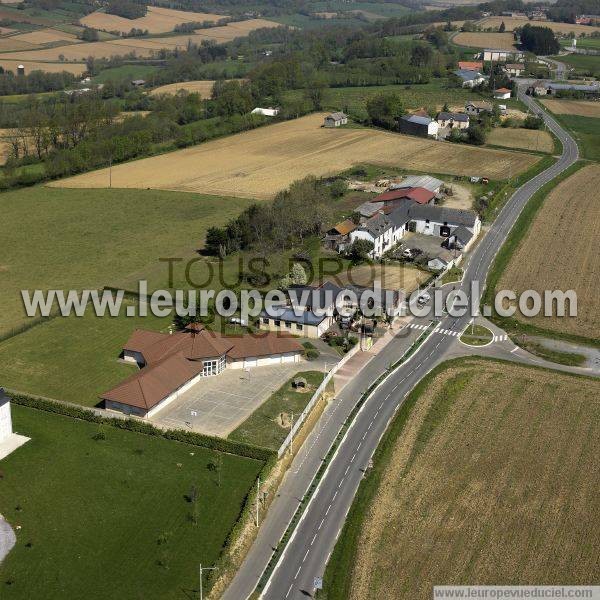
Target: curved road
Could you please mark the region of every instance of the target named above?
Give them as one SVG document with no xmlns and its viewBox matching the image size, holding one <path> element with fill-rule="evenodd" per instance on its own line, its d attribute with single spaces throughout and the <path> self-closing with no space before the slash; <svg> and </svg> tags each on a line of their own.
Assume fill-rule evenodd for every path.
<svg viewBox="0 0 600 600">
<path fill-rule="evenodd" d="M 277 565 L 262 595 L 266 599 L 304 599 L 314 591 L 314 577 L 321 577 L 362 478 L 363 473 L 391 419 L 410 391 L 427 373 L 443 360 L 445 355 L 457 341 L 453 336 L 432 334 L 411 358 L 392 373 L 370 396 L 348 430 Z M 461 288 L 471 297 L 471 282 L 479 282 L 483 286 L 494 258 L 522 210 L 534 193 L 578 160 L 577 145 L 555 120 L 528 97 L 520 92 L 519 96 L 534 113 L 542 115 L 548 126 L 563 143 L 563 153 L 557 162 L 519 188 L 506 203 L 486 235 L 474 250 L 466 266 Z M 259 553 L 259 549 L 254 549 L 223 598 L 245 598 L 253 591 L 260 569 L 258 560 L 249 566 Z M 466 315 L 460 318 L 444 317 L 435 329 L 462 331 L 471 319 Z M 311 470 L 310 477 L 314 476 L 321 461 L 308 461 L 295 472 Z M 375 373 L 368 373 L 369 380 L 361 373 L 362 386 L 375 379 Z M 482 290 L 470 299 L 475 306 L 479 304 Z M 256 544 L 261 545 L 260 533 Z"/>
</svg>

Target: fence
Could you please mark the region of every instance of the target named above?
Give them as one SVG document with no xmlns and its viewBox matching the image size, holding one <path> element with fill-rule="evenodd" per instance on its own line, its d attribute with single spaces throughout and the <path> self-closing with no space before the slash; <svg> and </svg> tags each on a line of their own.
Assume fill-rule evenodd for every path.
<svg viewBox="0 0 600 600">
<path fill-rule="evenodd" d="M 298 418 L 294 423 L 289 433 L 278 450 L 278 459 L 282 456 L 314 407 L 317 402 L 336 372 L 355 354 L 359 351 L 359 344 L 357 344 L 326 374 L 323 380 Z"/>
</svg>

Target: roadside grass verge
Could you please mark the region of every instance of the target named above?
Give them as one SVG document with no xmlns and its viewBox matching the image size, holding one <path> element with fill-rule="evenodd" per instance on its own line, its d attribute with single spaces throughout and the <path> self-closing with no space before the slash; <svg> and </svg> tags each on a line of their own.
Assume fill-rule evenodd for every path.
<svg viewBox="0 0 600 600">
<path fill-rule="evenodd" d="M 13 404 L 14 429 L 32 439 L 2 462 L 3 477 L 0 487 L 0 508 L 12 527 L 19 526 L 16 545 L 0 566 L 2 597 L 7 600 L 75 598 L 99 599 L 117 597 L 159 599 L 180 598 L 183 589 L 191 598 L 198 590 L 198 562 L 208 565 L 216 564 L 225 548 L 229 535 L 242 514 L 245 501 L 264 463 L 257 460 L 77 419 Z M 220 465 L 220 484 L 212 467 L 213 463 Z"/>
<path fill-rule="evenodd" d="M 556 120 L 573 134 L 577 142 L 583 157 L 595 161 L 600 161 L 600 118 L 588 117 L 577 115 L 569 115 L 552 113 Z M 600 56 L 598 60 L 600 63 Z"/>
<path fill-rule="evenodd" d="M 518 345 L 525 350 L 539 357 L 552 362 L 568 366 L 580 367 L 586 363 L 587 357 L 581 354 L 561 351 L 549 348 L 542 343 L 537 342 L 527 338 L 527 336 L 517 337 Z"/>
<path fill-rule="evenodd" d="M 461 336 L 460 341 L 467 345 L 474 346 L 485 346 L 493 340 L 493 333 L 486 327 L 479 325 L 470 326 L 470 324 Z"/>
<path fill-rule="evenodd" d="M 499 281 L 511 258 L 528 230 L 536 215 L 541 208 L 547 195 L 558 184 L 586 165 L 584 161 L 578 161 L 534 194 L 524 208 L 497 255 L 489 271 L 485 289 L 482 299 L 482 310 L 485 305 L 492 307 L 492 314 L 490 320 L 506 331 L 516 344 L 519 336 L 528 335 L 536 335 L 566 340 L 593 346 L 600 347 L 600 339 L 591 338 L 550 330 L 519 321 L 512 317 L 501 317 L 494 309 L 494 297 Z"/>
<path fill-rule="evenodd" d="M 292 415 L 298 416 L 303 411 L 314 392 L 322 382 L 325 374 L 319 371 L 304 371 L 296 374 L 285 383 L 247 419 L 228 436 L 228 440 L 232 440 L 268 448 L 277 451 L 289 433 Z M 298 378 L 304 378 L 307 384 L 306 388 L 293 389 L 292 381 Z"/>
</svg>

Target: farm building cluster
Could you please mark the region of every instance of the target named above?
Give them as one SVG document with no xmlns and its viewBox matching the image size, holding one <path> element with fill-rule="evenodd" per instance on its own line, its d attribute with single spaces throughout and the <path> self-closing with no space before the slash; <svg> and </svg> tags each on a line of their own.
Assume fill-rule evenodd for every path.
<svg viewBox="0 0 600 600">
<path fill-rule="evenodd" d="M 459 263 L 463 255 L 477 239 L 481 229 L 481 221 L 474 211 L 449 208 L 435 204 L 443 198 L 444 182 L 434 177 L 410 175 L 398 182 L 391 183 L 386 191 L 359 206 L 353 219 L 347 219 L 329 230 L 324 240 L 326 246 L 339 252 L 346 252 L 356 240 L 366 240 L 372 243 L 371 259 L 379 259 L 398 250 L 399 245 L 405 246 L 402 257 L 410 259 L 417 252 L 426 254 L 429 258 L 427 266 L 433 270 L 439 271 L 447 269 Z"/>
</svg>

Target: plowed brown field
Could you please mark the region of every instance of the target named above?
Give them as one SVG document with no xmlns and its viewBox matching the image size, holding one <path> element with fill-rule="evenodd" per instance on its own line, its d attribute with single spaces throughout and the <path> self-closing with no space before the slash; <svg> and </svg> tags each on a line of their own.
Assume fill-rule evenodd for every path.
<svg viewBox="0 0 600 600">
<path fill-rule="evenodd" d="M 452 39 L 458 45 L 479 48 L 483 48 L 509 50 L 515 50 L 515 41 L 512 33 L 496 33 L 474 32 L 461 32 Z"/>
<path fill-rule="evenodd" d="M 540 100 L 542 104 L 555 114 L 577 115 L 587 117 L 600 118 L 600 102 L 596 102 L 577 100 L 568 100 L 552 99 L 550 100 Z"/>
<path fill-rule="evenodd" d="M 83 17 L 80 21 L 83 25 L 97 29 L 111 32 L 116 31 L 127 33 L 133 28 L 146 30 L 150 33 L 164 33 L 172 31 L 176 25 L 192 22 L 215 22 L 227 16 L 224 15 L 190 12 L 150 6 L 147 13 L 144 17 L 136 19 L 129 19 L 101 12 L 95 12 Z"/>
<path fill-rule="evenodd" d="M 250 198 L 268 199 L 295 180 L 308 175 L 325 176 L 336 174 L 358 163 L 367 163 L 408 168 L 413 170 L 467 175 L 475 174 L 493 179 L 508 177 L 524 170 L 538 161 L 539 157 L 521 153 L 440 142 L 364 128 L 326 129 L 322 127 L 324 114 L 314 114 L 302 118 L 272 125 L 169 153 L 112 167 L 112 186 L 124 188 L 154 188 L 228 195 Z M 109 176 L 107 168 L 51 183 L 55 187 L 102 188 L 108 186 Z"/>
<path fill-rule="evenodd" d="M 393 598 L 397 600 L 431 600 L 433 585 L 589 584 L 591 573 L 600 571 L 600 528 L 589 525 L 600 520 L 600 472 L 597 450 L 600 440 L 600 381 L 515 365 L 472 359 L 448 367 L 436 376 L 419 397 L 403 429 L 384 454 L 381 480 L 367 481 L 363 485 L 378 485 L 366 512 L 356 546 L 350 600 Z M 336 574 L 341 579 L 349 574 Z"/>
<path fill-rule="evenodd" d="M 598 249 L 598 224 L 600 220 L 600 200 L 598 194 L 600 187 L 600 165 L 590 165 L 580 170 L 562 182 L 549 194 L 527 233 L 512 257 L 498 284 L 498 289 L 514 290 L 518 293 L 531 289 L 541 293 L 545 290 L 575 290 L 578 298 L 578 317 L 548 317 L 540 316 L 528 318 L 515 314 L 519 320 L 552 330 L 597 339 L 600 334 L 600 295 L 596 286 L 600 277 L 600 253 Z"/>
<path fill-rule="evenodd" d="M 545 152 L 552 152 L 554 147 L 552 136 L 547 131 L 518 128 L 494 128 L 488 135 L 487 142 L 491 144 L 504 147 Z"/>
</svg>

